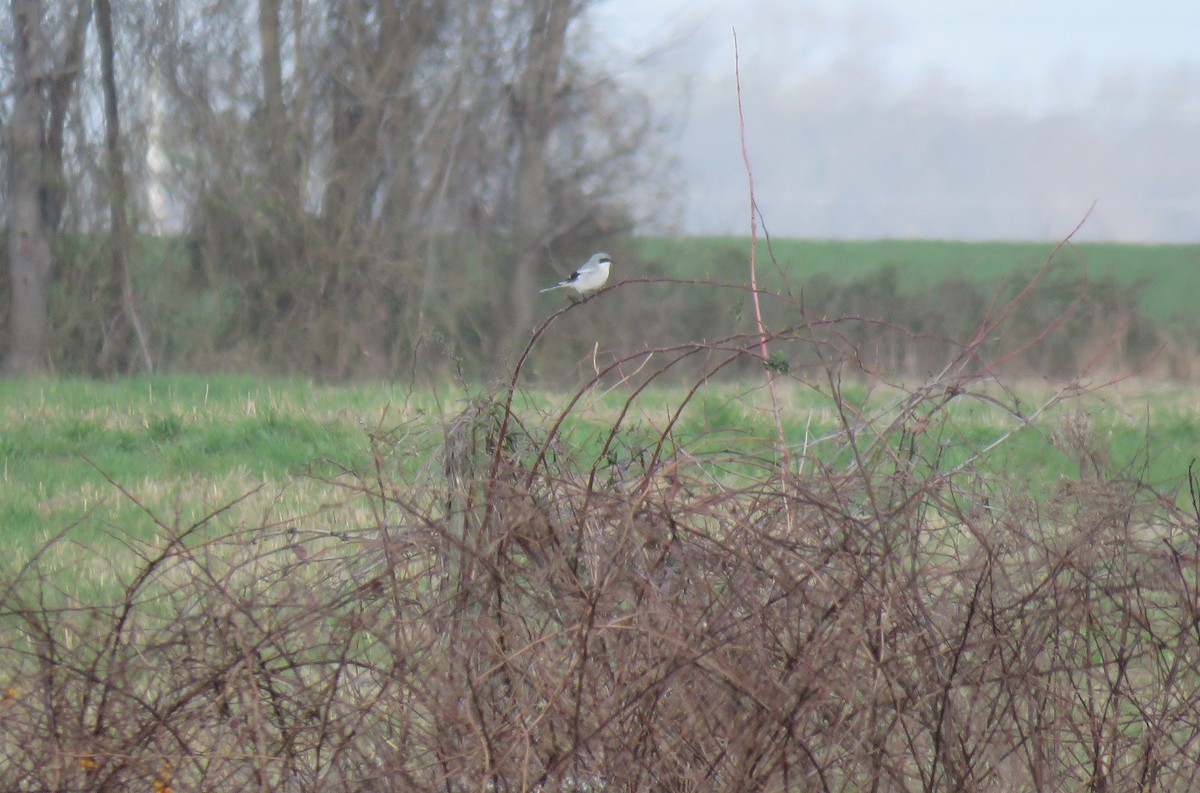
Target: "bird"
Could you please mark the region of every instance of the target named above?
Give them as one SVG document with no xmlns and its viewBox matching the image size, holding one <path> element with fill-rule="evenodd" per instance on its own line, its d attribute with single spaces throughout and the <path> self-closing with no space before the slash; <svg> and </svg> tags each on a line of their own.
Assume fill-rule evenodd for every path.
<svg viewBox="0 0 1200 793">
<path fill-rule="evenodd" d="M 585 296 L 600 289 L 608 279 L 612 262 L 611 257 L 606 253 L 599 252 L 593 255 L 567 278 L 551 286 L 540 290 L 540 292 L 545 292 L 560 288 L 571 288 L 581 297 Z"/>
</svg>

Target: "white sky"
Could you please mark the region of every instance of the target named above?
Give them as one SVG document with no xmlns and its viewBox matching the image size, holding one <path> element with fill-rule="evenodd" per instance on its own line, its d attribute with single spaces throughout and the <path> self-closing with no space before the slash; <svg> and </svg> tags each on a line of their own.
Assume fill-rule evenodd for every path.
<svg viewBox="0 0 1200 793">
<path fill-rule="evenodd" d="M 721 117 L 736 113 L 733 83 L 733 29 L 737 34 L 751 157 L 761 163 L 782 163 L 776 140 L 804 127 L 804 119 L 781 115 L 799 86 L 815 75 L 836 75 L 830 98 L 835 102 L 839 89 L 859 100 L 867 92 L 896 96 L 915 94 L 954 98 L 952 104 L 970 112 L 1000 111 L 1031 119 L 1071 113 L 1091 119 L 1099 126 L 1127 123 L 1168 108 L 1174 125 L 1200 123 L 1200 0 L 857 0 L 596 0 L 590 15 L 598 49 L 668 114 L 685 120 L 676 145 L 684 178 L 697 194 L 715 199 L 694 199 L 684 208 L 683 230 L 694 233 L 729 233 L 733 209 L 715 205 L 722 195 L 746 187 L 720 173 L 714 160 L 729 161 L 731 174 L 741 166 L 735 133 Z M 1063 217 L 1048 218 L 1045 227 L 997 228 L 997 237 L 1053 236 L 1062 225 L 1097 198 L 1104 236 L 1135 239 L 1143 236 L 1200 240 L 1200 192 L 1174 196 L 1172 228 L 1152 219 L 1126 220 L 1148 204 L 1144 192 L 1138 196 L 1101 174 L 1092 180 L 1109 186 L 1080 185 L 1074 194 L 1066 184 Z M 777 218 L 800 214 L 779 198 Z M 1142 182 L 1154 182 L 1159 176 L 1147 169 Z M 1126 171 L 1139 171 L 1135 161 Z"/>
<path fill-rule="evenodd" d="M 616 60 L 666 44 L 669 48 L 658 60 L 670 68 L 686 68 L 709 74 L 732 68 L 732 29 L 737 29 L 742 54 L 759 52 L 781 57 L 776 65 L 786 76 L 789 66 L 787 55 L 796 44 L 807 47 L 824 33 L 836 39 L 848 25 L 878 39 L 878 56 L 886 69 L 901 84 L 912 84 L 934 73 L 1001 100 L 1052 102 L 1072 81 L 1093 82 L 1107 75 L 1143 75 L 1185 67 L 1200 68 L 1200 0 L 864 0 L 847 4 L 817 0 L 599 0 L 593 13 L 598 35 L 611 38 Z"/>
</svg>

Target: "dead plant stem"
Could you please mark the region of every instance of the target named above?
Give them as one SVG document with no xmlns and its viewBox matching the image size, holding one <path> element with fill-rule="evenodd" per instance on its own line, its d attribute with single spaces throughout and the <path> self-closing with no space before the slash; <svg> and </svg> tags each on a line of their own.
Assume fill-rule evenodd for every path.
<svg viewBox="0 0 1200 793">
<path fill-rule="evenodd" d="M 778 437 L 781 466 L 781 478 L 785 485 L 791 474 L 790 454 L 782 422 L 781 411 L 775 384 L 776 374 L 769 354 L 765 324 L 763 320 L 756 271 L 757 223 L 757 208 L 752 167 L 749 158 L 745 135 L 745 123 L 740 74 L 740 56 L 735 28 L 733 32 L 735 63 L 735 79 L 741 151 L 748 181 L 750 242 L 749 259 L 750 285 L 760 349 Z"/>
</svg>

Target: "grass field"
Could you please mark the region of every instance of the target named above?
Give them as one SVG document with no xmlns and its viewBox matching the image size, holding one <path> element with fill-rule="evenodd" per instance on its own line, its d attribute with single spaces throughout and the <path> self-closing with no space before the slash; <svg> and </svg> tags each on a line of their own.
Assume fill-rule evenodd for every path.
<svg viewBox="0 0 1200 793">
<path fill-rule="evenodd" d="M 180 375 L 105 382 L 78 380 L 0 380 L 0 457 L 6 494 L 0 513 L 9 564 L 20 564 L 47 538 L 74 525 L 69 537 L 84 554 L 106 547 L 115 552 L 124 536 L 152 539 L 158 530 L 154 518 L 179 528 L 255 490 L 254 495 L 220 517 L 222 524 L 285 521 L 317 515 L 340 524 L 370 517 L 336 508 L 346 494 L 333 483 L 341 472 L 367 470 L 372 462 L 370 436 L 389 432 L 413 446 L 402 458 L 412 481 L 439 469 L 443 426 L 468 402 L 464 393 L 413 392 L 398 385 L 364 384 L 335 387 L 302 381 Z M 1028 428 L 986 401 L 962 397 L 929 440 L 947 466 L 1014 432 L 980 464 L 998 473 L 1025 471 L 1033 484 L 1079 475 L 1079 463 L 1056 444 L 1064 425 L 1085 417 L 1088 430 L 1105 445 L 1113 469 L 1144 461 L 1146 481 L 1162 487 L 1181 480 L 1200 445 L 1200 397 L 1190 388 L 1143 388 L 1128 383 L 1060 407 Z M 702 387 L 670 434 L 677 448 L 702 458 L 735 452 L 754 459 L 771 450 L 775 431 L 767 395 L 759 383 Z M 791 450 L 837 465 L 848 464 L 834 401 L 829 394 L 788 383 L 781 392 L 784 427 Z M 584 469 L 594 464 L 629 391 L 600 387 L 572 411 L 560 432 L 559 454 L 572 453 Z M 646 457 L 686 393 L 682 387 L 664 386 L 642 395 L 632 406 L 606 455 L 623 460 Z M 569 393 L 521 392 L 514 404 L 523 421 L 532 427 L 547 425 L 567 404 Z M 840 394 L 843 404 L 875 418 L 894 408 L 896 394 L 849 383 Z M 1030 384 L 1025 395 L 1032 406 L 1049 391 L 1047 387 Z"/>
<path fill-rule="evenodd" d="M 177 526 L 186 525 L 256 489 L 258 493 L 226 518 L 245 522 L 248 512 L 302 513 L 317 508 L 323 495 L 311 479 L 296 478 L 304 471 L 320 472 L 323 466 L 362 466 L 368 457 L 364 425 L 393 418 L 382 413 L 403 396 L 389 389 L 320 388 L 301 382 L 264 381 L 245 377 L 204 378 L 183 376 L 103 382 L 79 380 L 0 381 L 3 403 L 0 442 L 6 493 L 0 517 L 9 549 L 8 563 L 20 564 L 47 538 L 73 525 L 69 536 L 82 555 L 116 553 L 125 537 L 152 539 L 156 533 L 155 518 Z M 68 568 L 76 561 L 65 557 L 60 562 Z"/>
<path fill-rule="evenodd" d="M 904 240 L 845 241 L 780 239 L 769 243 L 760 239 L 758 251 L 760 275 L 770 284 L 775 265 L 793 285 L 819 273 L 846 280 L 861 278 L 888 266 L 896 268 L 901 286 L 916 290 L 950 277 L 965 277 L 986 285 L 1009 276 L 1032 274 L 1054 253 L 1055 243 Z M 1165 323 L 1183 319 L 1193 323 L 1195 313 L 1193 295 L 1200 293 L 1200 245 L 1080 243 L 1067 246 L 1057 254 L 1056 265 L 1060 272 L 1084 274 L 1091 278 L 1111 277 L 1119 283 L 1140 286 L 1143 312 Z M 638 241 L 637 250 L 646 261 L 659 262 L 669 274 L 684 278 L 743 279 L 749 240 L 741 237 L 716 238 L 649 238 Z"/>
</svg>

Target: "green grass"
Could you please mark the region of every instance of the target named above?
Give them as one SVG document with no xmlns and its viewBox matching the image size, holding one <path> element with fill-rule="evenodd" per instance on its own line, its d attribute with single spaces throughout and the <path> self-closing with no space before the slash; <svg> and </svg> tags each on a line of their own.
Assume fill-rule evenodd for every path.
<svg viewBox="0 0 1200 793">
<path fill-rule="evenodd" d="M 373 463 L 369 435 L 388 435 L 408 446 L 397 451 L 389 477 L 402 486 L 440 471 L 442 424 L 460 410 L 466 399 L 378 384 L 330 387 L 299 380 L 262 380 L 238 376 L 165 376 L 104 382 L 77 380 L 2 380 L 0 384 L 0 466 L 6 498 L 0 501 L 0 536 L 8 552 L 0 570 L 17 570 L 48 538 L 72 526 L 69 542 L 42 564 L 72 574 L 77 593 L 100 585 L 100 562 L 127 554 L 130 541 L 153 546 L 216 511 L 215 529 L 288 524 L 366 526 L 371 519 L 369 505 L 336 483 L 347 470 L 368 471 Z M 1042 486 L 1079 475 L 1080 460 L 1059 450 L 1057 442 L 1076 415 L 1086 415 L 1088 432 L 1104 450 L 1110 470 L 1146 468 L 1145 479 L 1158 486 L 1178 486 L 1200 444 L 1200 400 L 1191 389 L 1127 387 L 1063 407 L 1031 428 L 1018 431 L 979 463 L 982 471 L 1019 477 Z M 762 383 L 702 387 L 672 430 L 662 457 L 682 449 L 694 459 L 710 460 L 710 477 L 759 477 L 777 463 L 775 421 Z M 686 392 L 683 387 L 665 386 L 652 389 L 632 405 L 606 452 L 602 450 L 629 394 L 624 388 L 587 394 L 564 422 L 551 454 L 557 464 L 580 470 L 646 466 Z M 780 390 L 783 425 L 795 462 L 805 455 L 831 466 L 850 466 L 852 461 L 830 396 L 786 382 Z M 959 398 L 918 442 L 923 464 L 953 465 L 1017 428 L 1019 422 L 983 401 Z M 566 405 L 569 393 L 521 393 L 514 404 L 535 442 Z M 868 416 L 888 415 L 897 406 L 897 394 L 849 383 L 842 397 Z M 1041 387 L 1029 387 L 1028 404 L 1035 404 Z M 899 433 L 883 441 L 894 448 L 902 440 Z M 221 509 L 248 493 L 253 494 L 227 511 Z"/>
<path fill-rule="evenodd" d="M 784 239 L 772 240 L 770 247 L 760 238 L 758 248 L 759 273 L 765 284 L 778 283 L 772 252 L 781 272 L 795 285 L 818 273 L 851 282 L 887 267 L 896 267 L 901 287 L 916 290 L 945 279 L 964 276 L 986 285 L 1015 274 L 1031 274 L 1045 263 L 1055 249 L 1055 243 L 906 240 L 845 241 Z M 1200 292 L 1200 245 L 1081 243 L 1067 246 L 1057 254 L 1055 266 L 1068 273 L 1087 274 L 1089 278 L 1111 277 L 1121 284 L 1141 286 L 1142 309 L 1157 321 L 1194 318 L 1193 296 Z M 744 282 L 750 239 L 737 237 L 691 237 L 687 238 L 641 238 L 636 240 L 635 253 L 645 261 L 657 263 L 664 274 L 685 278 L 711 278 L 715 280 Z"/>
<path fill-rule="evenodd" d="M 359 387 L 329 388 L 298 381 L 265 381 L 244 377 L 171 376 L 104 382 L 77 380 L 0 380 L 0 468 L 6 496 L 0 503 L 0 534 L 10 551 L 6 562 L 19 565 L 51 535 L 77 523 L 71 538 L 104 554 L 130 537 L 152 542 L 165 532 L 150 515 L 179 530 L 256 488 L 259 492 L 225 520 L 256 522 L 268 511 L 303 513 L 319 507 L 333 490 L 318 479 L 298 475 L 365 466 L 369 460 L 368 429 L 395 425 L 417 410 L 400 389 Z"/>
</svg>

